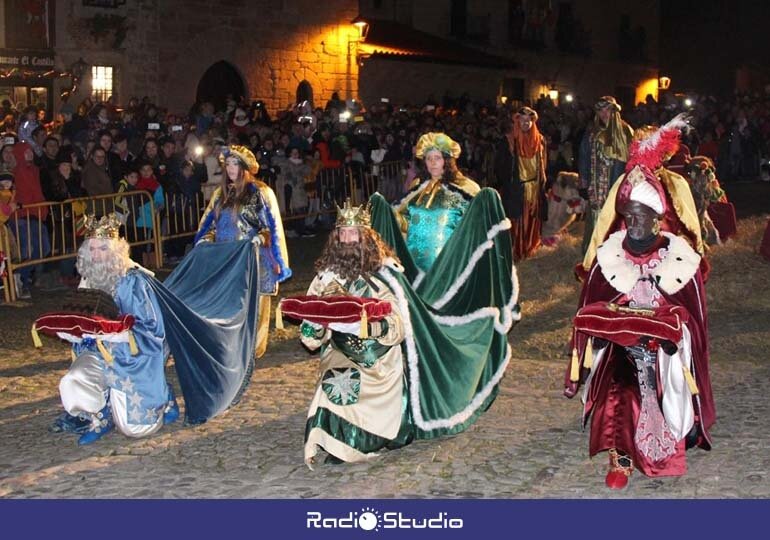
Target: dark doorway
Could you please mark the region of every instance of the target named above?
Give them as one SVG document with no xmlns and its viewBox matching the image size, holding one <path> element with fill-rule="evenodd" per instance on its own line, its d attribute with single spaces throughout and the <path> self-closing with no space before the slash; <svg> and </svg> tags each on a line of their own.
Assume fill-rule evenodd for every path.
<svg viewBox="0 0 770 540">
<path fill-rule="evenodd" d="M 206 101 L 213 103 L 216 109 L 220 110 L 225 108 L 228 95 L 231 95 L 238 103 L 246 94 L 246 90 L 244 81 L 237 69 L 231 64 L 225 61 L 220 61 L 211 65 L 206 71 L 199 81 L 197 88 L 196 100 L 200 103 Z"/>
</svg>

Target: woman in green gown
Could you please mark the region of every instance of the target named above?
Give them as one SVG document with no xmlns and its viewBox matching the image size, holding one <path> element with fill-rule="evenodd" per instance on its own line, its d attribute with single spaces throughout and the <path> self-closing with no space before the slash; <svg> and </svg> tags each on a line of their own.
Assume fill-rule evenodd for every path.
<svg viewBox="0 0 770 540">
<path fill-rule="evenodd" d="M 507 334 L 520 316 L 518 305 L 518 284 L 511 251 L 511 222 L 507 219 L 498 193 L 490 188 L 482 188 L 459 172 L 455 162 L 461 151 L 460 145 L 443 133 L 427 133 L 419 139 L 416 149 L 421 174 L 404 198 L 392 207 L 377 193 L 371 199 L 372 226 L 394 250 L 405 270 L 391 283 L 403 317 L 405 337 L 402 346 L 406 360 L 411 412 L 416 438 L 428 438 L 464 431 L 493 402 L 511 357 Z"/>
</svg>

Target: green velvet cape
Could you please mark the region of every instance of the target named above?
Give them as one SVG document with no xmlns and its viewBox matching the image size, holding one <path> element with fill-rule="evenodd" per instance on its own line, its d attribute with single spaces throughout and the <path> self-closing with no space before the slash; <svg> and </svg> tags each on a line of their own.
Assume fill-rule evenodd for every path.
<svg viewBox="0 0 770 540">
<path fill-rule="evenodd" d="M 394 250 L 404 268 L 402 273 L 387 267 L 380 273 L 397 298 L 405 327 L 405 337 L 402 348 L 407 366 L 410 411 L 416 438 L 430 438 L 464 431 L 493 402 L 511 356 L 507 335 L 514 321 L 519 319 L 517 278 L 512 259 L 510 221 L 506 218 L 498 193 L 490 189 L 482 189 L 472 201 L 461 223 L 447 242 L 432 267 L 425 274 L 419 271 L 407 249 L 391 207 L 378 193 L 371 197 L 372 226 Z"/>
</svg>

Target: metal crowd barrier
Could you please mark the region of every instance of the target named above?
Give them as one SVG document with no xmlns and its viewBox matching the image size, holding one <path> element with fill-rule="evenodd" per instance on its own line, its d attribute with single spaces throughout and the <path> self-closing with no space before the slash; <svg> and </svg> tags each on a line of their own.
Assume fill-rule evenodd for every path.
<svg viewBox="0 0 770 540">
<path fill-rule="evenodd" d="M 392 202 L 400 198 L 403 192 L 403 185 L 407 169 L 406 164 L 401 161 L 392 161 L 372 165 L 367 167 L 356 164 L 351 164 L 344 167 L 321 169 L 316 176 L 316 185 L 315 196 L 317 207 L 311 198 L 310 206 L 306 212 L 298 213 L 287 209 L 282 215 L 282 221 L 288 222 L 313 216 L 319 214 L 337 213 L 335 204 L 342 206 L 347 198 L 351 199 L 352 204 L 357 205 L 365 203 L 372 194 L 379 191 L 385 198 Z"/>
<path fill-rule="evenodd" d="M 184 238 L 193 237 L 197 232 L 201 218 L 206 208 L 204 201 L 203 194 L 199 192 L 193 197 L 189 197 L 181 193 L 164 194 L 164 207 L 156 215 L 156 229 L 158 233 L 158 247 L 156 254 L 159 268 L 163 266 L 164 258 L 164 246 L 168 242 L 178 241 Z"/>
<path fill-rule="evenodd" d="M 24 268 L 77 257 L 77 250 L 83 240 L 82 221 L 84 214 L 94 214 L 98 217 L 116 211 L 124 222 L 123 233 L 130 246 L 148 246 L 149 260 L 137 261 L 144 264 L 151 263 L 158 268 L 163 268 L 164 244 L 196 235 L 206 205 L 202 193 L 193 198 L 180 194 L 165 194 L 164 208 L 156 208 L 152 195 L 145 190 L 71 199 L 60 202 L 44 202 L 26 205 L 11 216 L 6 225 L 12 235 L 2 234 L 0 249 L 6 253 L 7 278 L 4 284 L 6 301 L 14 302 L 18 297 L 13 276 Z M 316 191 L 307 210 L 300 213 L 284 212 L 281 219 L 285 222 L 336 213 L 336 205 L 342 206 L 348 197 L 356 206 L 365 203 L 372 194 L 378 191 L 392 202 L 401 195 L 406 166 L 402 161 L 378 163 L 368 167 L 356 164 L 330 169 L 321 169 L 315 177 Z"/>
<path fill-rule="evenodd" d="M 6 253 L 7 281 L 5 285 L 7 302 L 15 302 L 18 296 L 14 276 L 25 268 L 77 257 L 77 250 L 84 239 L 84 215 L 91 214 L 100 217 L 114 211 L 124 220 L 124 234 L 130 246 L 153 246 L 156 257 L 155 263 L 160 266 L 156 220 L 152 217 L 147 228 L 137 224 L 137 217 L 144 215 L 149 218 L 157 213 L 151 194 L 145 190 L 132 192 L 71 199 L 59 202 L 49 201 L 25 205 L 13 213 L 5 225 L 12 234 L 2 234 L 2 250 Z"/>
</svg>

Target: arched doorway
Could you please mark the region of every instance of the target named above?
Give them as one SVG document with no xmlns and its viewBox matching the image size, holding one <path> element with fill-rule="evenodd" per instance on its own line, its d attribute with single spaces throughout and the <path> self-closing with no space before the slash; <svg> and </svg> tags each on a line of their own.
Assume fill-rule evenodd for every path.
<svg viewBox="0 0 770 540">
<path fill-rule="evenodd" d="M 296 103 L 298 104 L 307 101 L 311 107 L 314 107 L 313 90 L 311 84 L 306 80 L 302 80 L 298 85 L 296 91 Z"/>
<path fill-rule="evenodd" d="M 228 62 L 223 60 L 215 63 L 210 66 L 203 75 L 198 83 L 196 97 L 197 102 L 209 101 L 214 104 L 217 110 L 224 109 L 226 105 L 226 100 L 229 94 L 237 101 L 246 95 L 246 87 L 242 77 L 236 68 Z"/>
</svg>

